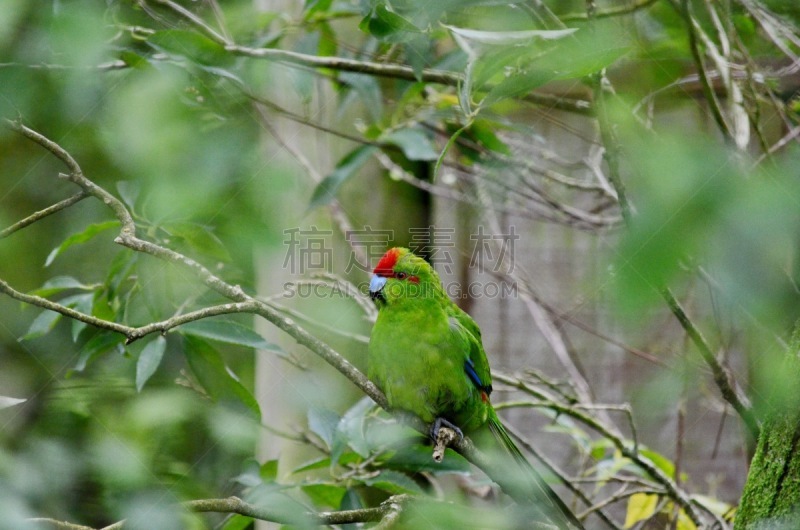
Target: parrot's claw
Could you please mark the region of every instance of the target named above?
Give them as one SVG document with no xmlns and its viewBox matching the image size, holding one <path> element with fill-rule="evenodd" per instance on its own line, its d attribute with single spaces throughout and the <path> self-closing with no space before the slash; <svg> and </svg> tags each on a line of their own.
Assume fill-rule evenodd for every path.
<svg viewBox="0 0 800 530">
<path fill-rule="evenodd" d="M 446 419 L 441 417 L 438 417 L 431 426 L 430 431 L 430 435 L 435 442 L 438 438 L 439 431 L 442 427 L 446 427 L 454 431 L 458 436 L 460 441 L 464 439 L 463 433 L 460 428 L 455 425 Z"/>
</svg>

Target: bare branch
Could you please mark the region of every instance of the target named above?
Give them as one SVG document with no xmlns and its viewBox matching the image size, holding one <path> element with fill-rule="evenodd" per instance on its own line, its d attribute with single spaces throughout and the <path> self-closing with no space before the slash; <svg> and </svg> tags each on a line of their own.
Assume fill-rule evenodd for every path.
<svg viewBox="0 0 800 530">
<path fill-rule="evenodd" d="M 377 507 L 371 508 L 304 514 L 304 516 L 287 518 L 286 515 L 248 503 L 236 497 L 230 497 L 222 499 L 207 499 L 188 501 L 182 505 L 194 512 L 206 512 L 235 513 L 261 520 L 289 524 L 296 523 L 298 519 L 306 518 L 310 522 L 320 525 L 329 525 L 350 524 L 362 522 L 372 522 L 380 520 L 391 512 L 399 510 L 411 497 L 404 495 L 390 497 L 387 501 Z"/>
<path fill-rule="evenodd" d="M 591 14 L 592 19 L 606 18 L 634 13 L 639 10 L 647 8 L 656 3 L 659 0 L 641 0 L 625 5 L 621 5 L 602 10 L 594 10 Z M 568 14 L 559 16 L 559 20 L 563 22 L 584 21 L 590 18 L 588 13 L 584 12 Z"/>
<path fill-rule="evenodd" d="M 49 518 L 32 518 L 27 520 L 27 522 L 44 524 L 56 529 L 57 530 L 95 530 L 91 527 L 71 523 L 64 521 L 60 521 L 55 519 Z"/>
<path fill-rule="evenodd" d="M 742 419 L 751 435 L 757 440 L 760 429 L 759 423 L 746 397 L 740 393 L 735 382 L 727 371 L 717 359 L 703 335 L 688 316 L 669 288 L 663 285 L 658 290 L 672 312 L 700 352 L 702 357 L 711 369 L 717 386 L 724 399 L 733 406 Z M 597 119 L 603 142 L 606 146 L 606 158 L 609 168 L 609 179 L 616 190 L 625 223 L 630 226 L 632 219 L 632 212 L 621 177 L 619 165 L 617 140 L 612 131 L 605 104 L 605 96 L 601 77 L 596 82 Z M 687 22 L 691 28 L 692 18 L 686 10 Z M 690 34 L 694 34 L 690 28 Z"/>
<path fill-rule="evenodd" d="M 424 69 L 417 75 L 413 68 L 398 64 L 363 61 L 340 57 L 327 57 L 310 55 L 292 51 L 274 48 L 254 48 L 237 45 L 229 45 L 224 48 L 233 54 L 253 58 L 270 60 L 314 68 L 322 68 L 411 81 L 420 81 L 451 86 L 457 86 L 463 82 L 463 75 L 455 72 L 431 69 Z M 527 102 L 547 108 L 562 110 L 580 114 L 588 114 L 592 104 L 588 101 L 548 94 L 531 92 L 521 98 Z"/>
<path fill-rule="evenodd" d="M 549 472 L 558 477 L 562 484 L 588 506 L 592 505 L 591 500 L 576 486 L 572 484 L 572 481 L 567 479 L 566 474 L 557 467 L 551 460 L 541 453 L 524 437 L 512 427 L 506 426 L 506 430 L 516 439 L 521 446 L 535 457 Z M 608 515 L 599 509 L 596 514 L 607 526 L 615 530 L 621 530 L 621 527 L 612 521 Z M 577 518 L 584 520 L 583 514 Z"/>
<path fill-rule="evenodd" d="M 712 372 L 716 384 L 722 396 L 736 411 L 742 419 L 754 440 L 759 437 L 760 427 L 759 422 L 754 413 L 747 397 L 741 393 L 728 370 L 718 360 L 701 332 L 689 317 L 669 288 L 663 288 L 659 291 L 671 310 L 695 345 Z"/>
<path fill-rule="evenodd" d="M 133 219 L 123 203 L 85 177 L 76 161 L 59 145 L 20 123 L 6 120 L 10 127 L 44 147 L 64 162 L 71 171 L 67 178 L 89 194 L 99 199 L 111 209 L 122 225 L 121 233 L 114 241 L 135 251 L 146 253 L 185 268 L 212 290 L 240 304 L 227 304 L 218 308 L 234 309 L 236 313 L 243 308 L 266 319 L 334 367 L 381 407 L 389 411 L 389 404 L 381 390 L 343 356 L 326 344 L 266 303 L 248 295 L 238 286 L 228 284 L 197 262 L 179 253 L 136 237 Z M 0 290 L 21 301 L 53 310 L 104 329 L 108 329 L 129 336 L 136 336 L 136 328 L 98 319 L 42 298 L 24 294 L 14 290 L 7 283 L 0 281 Z M 467 437 L 454 440 L 452 447 L 485 472 L 516 500 L 525 501 L 525 495 L 518 495 L 508 476 L 503 476 L 475 446 Z M 169 320 L 153 324 L 148 331 L 153 333 L 169 326 Z M 424 434 L 428 426 L 416 418 L 412 426 Z M 185 319 L 185 315 L 172 318 Z"/>
<path fill-rule="evenodd" d="M 108 330 L 123 334 L 127 337 L 134 332 L 134 328 L 101 319 L 78 311 L 41 297 L 22 293 L 14 289 L 6 282 L 0 279 L 0 292 L 22 302 L 60 313 L 65 316 L 72 318 L 99 328 Z"/>
<path fill-rule="evenodd" d="M 155 0 L 157 3 L 168 7 L 183 17 L 191 22 L 210 38 L 223 46 L 232 44 L 232 42 L 227 39 L 212 28 L 204 21 L 193 13 L 182 6 L 170 0 Z"/>
<path fill-rule="evenodd" d="M 380 521 L 390 517 L 396 517 L 402 512 L 403 507 L 413 498 L 407 495 L 394 495 L 376 507 L 359 509 L 299 514 L 291 516 L 275 510 L 254 505 L 234 496 L 226 498 L 202 499 L 184 502 L 182 506 L 191 512 L 202 513 L 212 512 L 219 513 L 237 514 L 260 520 L 285 524 L 294 524 L 301 520 L 311 524 L 322 525 L 336 525 L 362 523 Z M 93 528 L 47 518 L 35 518 L 28 521 L 48 524 L 59 530 L 94 530 Z M 125 521 L 121 520 L 101 530 L 117 530 L 125 527 Z"/>
<path fill-rule="evenodd" d="M 164 333 L 183 324 L 211 317 L 225 314 L 244 313 L 253 313 L 257 304 L 250 302 L 239 302 L 208 307 L 180 315 L 158 322 L 151 323 L 137 328 L 133 328 L 130 333 L 126 334 L 127 339 L 126 342 L 131 343 L 145 336 L 155 332 Z"/>
<path fill-rule="evenodd" d="M 39 211 L 21 220 L 0 232 L 0 239 L 5 238 L 17 231 L 46 217 L 71 206 L 89 196 L 86 192 L 81 191 L 68 198 Z"/>
<path fill-rule="evenodd" d="M 722 112 L 720 105 L 710 81 L 699 49 L 698 38 L 698 32 L 702 31 L 692 14 L 690 3 L 688 0 L 681 0 L 682 4 L 681 14 L 685 18 L 688 33 L 690 49 L 697 68 L 699 77 L 703 90 L 704 96 L 708 104 L 714 119 L 726 140 L 732 140 L 734 135 Z"/>
<path fill-rule="evenodd" d="M 577 419 L 593 429 L 613 443 L 620 453 L 646 472 L 666 490 L 665 494 L 669 497 L 685 511 L 687 515 L 698 527 L 702 527 L 704 519 L 697 510 L 688 494 L 678 487 L 674 481 L 648 458 L 644 457 L 638 450 L 636 444 L 628 444 L 620 433 L 572 407 L 552 401 L 546 393 L 531 387 L 521 380 L 501 374 L 494 373 L 493 378 L 504 383 L 521 390 L 543 401 L 542 403 L 531 403 L 527 406 L 543 406 Z M 503 408 L 499 406 L 495 408 Z"/>
<path fill-rule="evenodd" d="M 434 445 L 433 456 L 434 461 L 439 462 L 443 460 L 446 448 L 454 443 L 458 437 L 458 434 L 453 430 L 447 427 L 443 427 L 439 429 Z"/>
</svg>

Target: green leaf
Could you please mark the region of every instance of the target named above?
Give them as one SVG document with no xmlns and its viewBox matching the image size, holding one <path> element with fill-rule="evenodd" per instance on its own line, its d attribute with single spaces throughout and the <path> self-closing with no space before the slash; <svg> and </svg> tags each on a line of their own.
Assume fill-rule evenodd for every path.
<svg viewBox="0 0 800 530">
<path fill-rule="evenodd" d="M 413 23 L 404 17 L 387 8 L 385 4 L 377 5 L 370 14 L 361 21 L 359 28 L 364 31 L 381 40 L 388 40 L 394 42 L 399 42 L 408 39 L 414 34 L 421 31 Z"/>
<path fill-rule="evenodd" d="M 438 463 L 432 459 L 430 447 L 417 444 L 413 444 L 400 449 L 386 462 L 386 466 L 396 470 L 415 473 L 420 472 L 429 472 L 440 473 L 444 472 L 457 473 L 468 473 L 470 470 L 470 464 L 464 457 L 453 451 L 447 449 L 446 454 L 442 462 Z"/>
<path fill-rule="evenodd" d="M 94 298 L 94 294 L 93 292 L 71 295 L 58 301 L 63 305 L 74 309 L 85 314 L 91 314 Z M 73 319 L 72 322 L 72 338 L 74 342 L 77 342 L 79 334 L 89 325 L 79 320 Z"/>
<path fill-rule="evenodd" d="M 488 93 L 481 103 L 484 106 L 493 104 L 507 98 L 521 96 L 557 78 L 556 72 L 535 69 L 532 71 L 515 73 L 509 76 L 503 81 L 494 86 Z"/>
<path fill-rule="evenodd" d="M 405 54 L 406 60 L 413 70 L 417 81 L 422 81 L 422 72 L 430 63 L 435 56 L 430 52 L 433 48 L 431 41 L 426 35 L 421 34 L 415 36 L 404 43 Z"/>
<path fill-rule="evenodd" d="M 218 64 L 232 59 L 223 46 L 202 35 L 198 32 L 182 30 L 163 30 L 155 33 L 148 37 L 147 42 L 159 50 L 174 55 L 184 56 L 202 64 Z"/>
<path fill-rule="evenodd" d="M 105 354 L 112 350 L 122 353 L 122 345 L 124 338 L 119 334 L 107 332 L 99 332 L 94 336 L 82 347 L 80 356 L 72 371 L 82 372 L 91 361 L 97 357 Z"/>
<path fill-rule="evenodd" d="M 407 128 L 394 131 L 382 136 L 380 140 L 386 143 L 399 147 L 407 158 L 414 161 L 418 160 L 427 161 L 435 160 L 439 157 L 439 153 L 434 149 L 431 140 L 422 130 L 414 128 Z"/>
<path fill-rule="evenodd" d="M 557 30 L 529 30 L 507 31 L 487 31 L 443 25 L 452 32 L 458 45 L 468 53 L 473 52 L 476 44 L 497 46 L 520 45 L 529 43 L 532 39 L 551 40 L 559 40 L 576 32 L 579 28 L 569 28 Z"/>
<path fill-rule="evenodd" d="M 232 320 L 208 318 L 187 323 L 178 328 L 180 333 L 213 340 L 219 342 L 247 347 L 256 349 L 273 351 L 279 353 L 285 353 L 280 347 L 267 341 L 260 335 L 246 326 Z"/>
<path fill-rule="evenodd" d="M 84 284 L 72 277 L 68 276 L 58 276 L 50 279 L 41 287 L 31 292 L 31 294 L 43 297 L 49 297 L 62 291 L 72 289 L 78 289 L 87 291 L 91 291 L 94 287 L 89 285 Z"/>
<path fill-rule="evenodd" d="M 239 514 L 235 514 L 225 522 L 226 523 L 222 526 L 222 530 L 245 530 L 251 527 L 253 523 L 254 519 L 250 517 L 244 516 Z"/>
<path fill-rule="evenodd" d="M 319 483 L 317 484 L 310 484 L 301 486 L 301 490 L 311 499 L 315 507 L 320 507 L 337 508 L 340 504 L 346 492 L 347 488 L 342 486 L 330 483 Z"/>
<path fill-rule="evenodd" d="M 381 489 L 392 494 L 424 494 L 423 489 L 406 474 L 391 470 L 382 470 L 378 476 L 366 478 L 364 483 L 373 487 Z"/>
<path fill-rule="evenodd" d="M 351 72 L 342 72 L 338 74 L 337 80 L 346 87 L 352 89 L 371 116 L 376 121 L 381 120 L 383 109 L 383 99 L 379 83 L 373 76 Z"/>
<path fill-rule="evenodd" d="M 658 495 L 642 493 L 636 493 L 631 496 L 628 502 L 624 527 L 629 529 L 638 522 L 648 518 L 654 514 L 658 505 L 659 497 Z"/>
<path fill-rule="evenodd" d="M 507 145 L 497 136 L 496 132 L 498 125 L 483 119 L 478 119 L 473 122 L 468 131 L 469 135 L 473 137 L 481 144 L 491 151 L 505 155 L 510 155 L 511 152 Z"/>
<path fill-rule="evenodd" d="M 136 368 L 136 384 L 137 392 L 140 392 L 145 384 L 154 373 L 160 364 L 166 347 L 166 340 L 163 336 L 159 336 L 147 344 L 139 355 Z"/>
<path fill-rule="evenodd" d="M 58 321 L 61 319 L 62 315 L 54 311 L 44 310 L 33 321 L 26 334 L 18 340 L 29 340 L 40 337 L 51 331 Z"/>
<path fill-rule="evenodd" d="M 363 145 L 352 151 L 339 162 L 333 172 L 322 180 L 313 191 L 308 210 L 311 210 L 323 205 L 326 205 L 332 201 L 342 184 L 349 178 L 355 175 L 360 168 L 370 159 L 372 155 L 377 149 L 375 146 L 367 145 Z"/>
<path fill-rule="evenodd" d="M 83 231 L 70 236 L 50 253 L 46 259 L 45 266 L 49 266 L 57 256 L 70 247 L 76 244 L 87 242 L 97 235 L 109 229 L 119 227 L 119 222 L 115 220 L 101 223 L 91 224 Z"/>
<path fill-rule="evenodd" d="M 275 514 L 275 517 L 286 522 L 284 528 L 290 528 L 305 529 L 318 528 L 313 524 L 315 523 L 308 514 L 307 507 L 296 500 L 283 491 L 284 488 L 273 483 L 262 484 L 246 492 L 245 500 Z"/>
<path fill-rule="evenodd" d="M 270 479 L 265 479 L 262 475 L 262 468 L 255 459 L 250 458 L 245 461 L 242 473 L 241 473 L 231 480 L 248 488 L 252 488 L 260 485 L 266 482 L 274 482 L 274 477 Z M 269 466 L 269 463 L 276 462 L 273 460 L 266 463 L 265 466 Z M 274 471 L 277 472 L 277 465 L 274 466 Z"/>
<path fill-rule="evenodd" d="M 259 467 L 259 474 L 262 480 L 268 482 L 277 480 L 278 470 L 278 466 L 279 462 L 277 459 L 273 459 L 266 462 Z"/>
<path fill-rule="evenodd" d="M 657 452 L 646 448 L 640 448 L 639 453 L 643 456 L 649 459 L 660 469 L 671 478 L 674 478 L 675 470 L 674 464 L 671 460 Z"/>
<path fill-rule="evenodd" d="M 229 402 L 239 405 L 243 405 L 247 411 L 253 413 L 259 420 L 261 416 L 259 405 L 251 393 L 242 385 L 225 364 L 219 353 L 207 342 L 195 336 L 184 335 L 184 352 L 192 372 L 202 386 L 215 401 L 222 402 Z"/>
<path fill-rule="evenodd" d="M 132 68 L 139 69 L 144 69 L 149 67 L 150 65 L 149 61 L 144 57 L 132 51 L 128 50 L 122 50 L 119 55 L 119 58 L 128 66 Z"/>
<path fill-rule="evenodd" d="M 136 202 L 140 193 L 140 186 L 138 182 L 132 181 L 117 181 L 116 187 L 121 199 L 131 209 L 135 209 Z"/>
<path fill-rule="evenodd" d="M 333 444 L 334 436 L 339 420 L 339 415 L 335 412 L 328 409 L 316 407 L 312 407 L 307 411 L 308 423 L 310 430 L 319 436 L 326 444 L 330 448 Z"/>
<path fill-rule="evenodd" d="M 292 474 L 321 469 L 327 468 L 331 466 L 331 461 L 330 457 L 325 456 L 316 458 L 299 466 L 292 470 Z"/>
<path fill-rule="evenodd" d="M 332 465 L 332 461 L 330 457 L 325 456 L 313 459 L 310 461 L 303 464 L 292 470 L 292 474 L 301 473 L 318 469 L 328 468 Z M 353 452 L 346 452 L 339 457 L 338 462 L 340 465 L 345 466 L 356 463 L 364 459 L 361 456 Z"/>
<path fill-rule="evenodd" d="M 25 402 L 27 399 L 14 398 L 5 396 L 0 396 L 0 410 L 14 406 Z"/>
<path fill-rule="evenodd" d="M 221 241 L 213 232 L 210 228 L 196 223 L 186 222 L 174 222 L 161 225 L 160 227 L 171 236 L 180 239 L 191 248 L 194 252 L 208 256 L 221 261 L 227 262 L 231 261 L 231 256 Z"/>
<path fill-rule="evenodd" d="M 332 4 L 332 0 L 306 0 L 304 8 L 305 12 L 306 20 L 313 14 L 320 11 L 324 12 L 329 10 Z"/>
<path fill-rule="evenodd" d="M 339 458 L 344 452 L 348 445 L 357 453 L 364 458 L 368 457 L 371 451 L 370 445 L 367 441 L 365 434 L 365 421 L 366 415 L 374 408 L 374 403 L 369 397 L 364 397 L 357 402 L 349 409 L 346 412 L 336 426 L 332 445 L 331 446 L 331 455 L 332 463 L 336 464 Z"/>
</svg>

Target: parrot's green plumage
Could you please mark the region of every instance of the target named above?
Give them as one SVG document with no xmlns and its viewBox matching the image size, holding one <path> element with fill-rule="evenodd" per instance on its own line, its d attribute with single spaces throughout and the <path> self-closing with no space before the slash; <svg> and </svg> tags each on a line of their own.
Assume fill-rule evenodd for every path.
<svg viewBox="0 0 800 530">
<path fill-rule="evenodd" d="M 490 371 L 479 328 L 472 318 L 449 299 L 435 270 L 424 260 L 404 248 L 393 248 L 386 253 L 375 268 L 370 287 L 370 294 L 378 304 L 379 314 L 371 335 L 369 347 L 369 376 L 384 392 L 391 408 L 416 415 L 436 431 L 442 424 L 459 429 L 484 444 L 494 445 L 480 449 L 504 454 L 507 468 L 525 475 L 525 499 L 537 509 L 552 523 L 566 530 L 579 530 L 584 527 L 535 471 L 515 445 L 503 427 L 489 400 L 492 389 Z"/>
</svg>

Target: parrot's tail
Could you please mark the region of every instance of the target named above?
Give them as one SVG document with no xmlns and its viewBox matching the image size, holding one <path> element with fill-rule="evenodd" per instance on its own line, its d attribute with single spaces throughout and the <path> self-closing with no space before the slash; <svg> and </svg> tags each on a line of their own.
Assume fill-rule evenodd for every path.
<svg viewBox="0 0 800 530">
<path fill-rule="evenodd" d="M 514 466 L 513 472 L 519 476 L 520 487 L 524 485 L 527 496 L 532 504 L 561 529 L 566 530 L 584 530 L 583 525 L 572 512 L 542 478 L 514 443 L 495 413 L 491 411 L 488 420 L 488 427 L 493 437 L 512 458 Z"/>
</svg>

